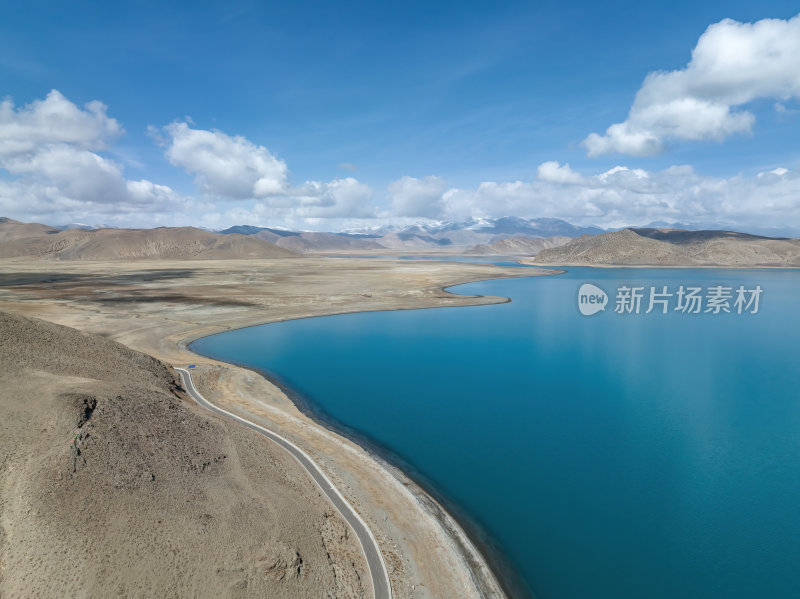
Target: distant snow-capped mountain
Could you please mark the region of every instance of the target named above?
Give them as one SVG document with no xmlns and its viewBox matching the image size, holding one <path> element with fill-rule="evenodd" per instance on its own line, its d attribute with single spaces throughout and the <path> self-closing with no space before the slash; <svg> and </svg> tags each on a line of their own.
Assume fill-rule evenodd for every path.
<svg viewBox="0 0 800 599">
<path fill-rule="evenodd" d="M 527 219 L 519 217 L 508 217 L 490 218 L 482 217 L 469 219 L 461 222 L 443 221 L 423 221 L 403 226 L 389 225 L 366 229 L 356 229 L 349 231 L 355 233 L 368 233 L 381 236 L 392 233 L 431 235 L 440 235 L 444 233 L 459 231 L 470 231 L 482 234 L 527 235 L 537 237 L 547 237 L 557 235 L 576 237 L 585 234 L 598 234 L 606 231 L 602 228 L 591 226 L 585 227 L 577 226 L 558 218 L 537 218 Z"/>
</svg>

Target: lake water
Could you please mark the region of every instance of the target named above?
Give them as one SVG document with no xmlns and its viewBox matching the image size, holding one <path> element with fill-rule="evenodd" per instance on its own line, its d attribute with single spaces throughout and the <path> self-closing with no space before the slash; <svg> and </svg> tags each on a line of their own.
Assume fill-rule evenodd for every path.
<svg viewBox="0 0 800 599">
<path fill-rule="evenodd" d="M 193 343 L 193 351 L 271 372 L 326 415 L 394 452 L 494 540 L 532 594 L 543 599 L 782 598 L 800 597 L 800 350 L 800 270 L 600 269 L 572 268 L 565 275 L 467 284 L 452 289 L 460 293 L 508 296 L 513 302 L 491 306 L 350 314 L 271 324 L 217 335 Z M 763 289 L 758 313 L 685 314 L 670 308 L 670 313 L 614 313 L 615 296 L 622 285 L 659 288 L 728 286 Z M 607 310 L 588 317 L 578 312 L 578 288 L 589 281 L 609 294 Z"/>
</svg>

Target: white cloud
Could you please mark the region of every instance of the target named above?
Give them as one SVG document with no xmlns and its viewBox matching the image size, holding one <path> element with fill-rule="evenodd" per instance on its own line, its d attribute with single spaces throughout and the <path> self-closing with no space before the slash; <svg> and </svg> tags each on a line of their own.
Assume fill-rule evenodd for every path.
<svg viewBox="0 0 800 599">
<path fill-rule="evenodd" d="M 582 179 L 581 175 L 572 170 L 569 164 L 560 165 L 557 161 L 550 161 L 540 164 L 537 170 L 537 177 L 541 180 L 556 183 L 580 183 Z"/>
<path fill-rule="evenodd" d="M 58 223 L 77 219 L 127 215 L 134 213 L 148 216 L 155 211 L 175 210 L 187 202 L 170 188 L 146 180 L 132 181 L 125 179 L 120 165 L 96 152 L 107 148 L 108 142 L 122 134 L 123 130 L 116 120 L 107 116 L 105 105 L 97 101 L 87 103 L 84 108 L 78 107 L 54 89 L 44 100 L 38 100 L 17 109 L 9 98 L 0 103 L 0 167 L 16 178 L 0 182 L 0 213 L 19 217 L 28 220 L 46 219 Z"/>
<path fill-rule="evenodd" d="M 797 64 L 800 53 L 800 15 L 788 20 L 766 19 L 753 23 L 742 23 L 728 19 L 710 26 L 699 39 L 686 69 L 649 73 L 637 94 L 628 116 L 624 122 L 611 125 L 603 135 L 592 133 L 583 142 L 590 156 L 615 153 L 643 156 L 661 153 L 670 140 L 704 141 L 709 140 L 720 141 L 732 135 L 749 133 L 755 121 L 754 114 L 739 107 L 759 98 L 770 98 L 783 101 L 800 97 L 800 69 Z"/>
<path fill-rule="evenodd" d="M 115 202 L 125 199 L 126 191 L 126 182 L 117 164 L 90 151 L 80 150 L 65 144 L 56 144 L 41 147 L 34 153 L 8 160 L 3 161 L 3 165 L 10 174 L 29 176 L 33 178 L 46 180 L 57 187 L 65 196 L 89 202 Z"/>
<path fill-rule="evenodd" d="M 776 178 L 780 179 L 791 173 L 787 168 L 779 167 L 772 170 L 758 173 L 757 176 L 759 179 L 770 178 Z"/>
<path fill-rule="evenodd" d="M 100 150 L 105 148 L 108 141 L 122 134 L 123 130 L 116 120 L 106 115 L 106 106 L 98 101 L 88 102 L 83 110 L 68 100 L 58 90 L 52 90 L 44 100 L 36 100 L 26 106 L 16 109 L 11 99 L 7 98 L 0 102 L 0 158 L 14 157 L 37 151 L 41 147 L 48 144 L 65 143 L 77 148 Z"/>
<path fill-rule="evenodd" d="M 372 189 L 367 185 L 362 183 L 351 177 L 336 179 L 330 182 L 319 182 L 313 181 L 307 182 L 292 191 L 292 198 L 296 203 L 294 207 L 295 215 L 304 218 L 370 218 L 375 216 L 374 208 L 371 203 L 372 197 Z"/>
<path fill-rule="evenodd" d="M 441 217 L 444 208 L 443 195 L 446 190 L 445 180 L 435 176 L 428 176 L 421 179 L 407 176 L 400 179 L 392 182 L 388 186 L 388 197 L 392 207 L 393 215 L 400 216 L 421 217 L 434 219 Z"/>
<path fill-rule="evenodd" d="M 195 177 L 196 184 L 207 194 L 211 196 L 232 199 L 262 198 L 286 193 L 288 186 L 288 169 L 285 163 L 271 154 L 267 148 L 254 144 L 242 136 L 230 136 L 217 130 L 192 129 L 187 122 L 174 122 L 163 129 L 168 136 L 166 156 L 173 165 L 180 166 Z"/>
<path fill-rule="evenodd" d="M 122 227 L 135 226 L 151 226 L 171 223 L 177 213 L 183 213 L 198 205 L 193 200 L 181 197 L 168 187 L 155 184 L 147 180 L 126 181 L 120 191 L 129 201 L 110 202 L 101 197 L 98 201 L 80 199 L 48 181 L 40 179 L 27 179 L 10 181 L 0 181 L 0 213 L 21 220 L 60 224 L 78 222 L 115 224 Z"/>
<path fill-rule="evenodd" d="M 774 107 L 775 111 L 780 115 L 784 117 L 796 114 L 800 111 L 796 109 L 787 107 L 786 105 L 780 102 L 775 102 Z"/>
</svg>

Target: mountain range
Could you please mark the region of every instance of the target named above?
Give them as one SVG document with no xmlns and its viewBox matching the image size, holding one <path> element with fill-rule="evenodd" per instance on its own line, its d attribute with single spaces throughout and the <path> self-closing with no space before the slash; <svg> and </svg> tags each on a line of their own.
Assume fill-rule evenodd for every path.
<svg viewBox="0 0 800 599">
<path fill-rule="evenodd" d="M 378 253 L 392 251 L 496 255 L 537 256 L 537 263 L 558 264 L 661 265 L 791 266 L 800 264 L 800 240 L 770 237 L 719 230 L 692 230 L 667 227 L 627 228 L 608 232 L 596 227 L 580 227 L 559 219 L 529 219 L 505 217 L 494 219 L 472 219 L 462 222 L 430 222 L 401 226 L 382 226 L 374 229 L 337 232 L 294 231 L 281 228 L 239 225 L 215 233 L 192 227 L 161 227 L 153 229 L 124 229 L 96 228 L 77 224 L 59 227 L 0 218 L 0 258 L 38 258 L 64 260 L 185 259 L 234 259 L 290 257 L 299 253 Z"/>
<path fill-rule="evenodd" d="M 30 257 L 62 260 L 153 259 L 160 258 L 183 259 L 265 258 L 287 256 L 297 253 L 330 252 L 377 252 L 390 250 L 464 252 L 488 254 L 514 254 L 531 256 L 543 248 L 561 244 L 577 236 L 601 234 L 603 230 L 596 227 L 579 227 L 559 219 L 528 219 L 506 217 L 495 219 L 472 219 L 462 222 L 430 222 L 401 226 L 383 226 L 374 229 L 337 232 L 292 231 L 280 228 L 240 225 L 214 232 L 192 227 L 162 227 L 151 229 L 119 229 L 76 223 L 57 227 L 35 223 L 25 223 L 0 217 L 0 258 Z"/>
<path fill-rule="evenodd" d="M 6 218 L 0 218 L 0 258 L 31 258 L 63 260 L 184 259 L 242 259 L 290 257 L 296 253 L 258 238 L 237 234 L 225 236 L 190 227 L 143 229 L 100 229 L 86 230 L 78 228 L 62 229 L 36 223 L 24 223 Z"/>
</svg>

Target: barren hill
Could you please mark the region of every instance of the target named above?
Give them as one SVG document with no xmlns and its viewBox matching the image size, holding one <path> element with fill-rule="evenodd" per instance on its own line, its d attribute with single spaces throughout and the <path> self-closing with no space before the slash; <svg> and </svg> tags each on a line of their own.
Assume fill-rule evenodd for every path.
<svg viewBox="0 0 800 599">
<path fill-rule="evenodd" d="M 363 597 L 369 594 L 362 581 L 369 580 L 358 542 L 293 458 L 250 430 L 201 410 L 184 396 L 171 369 L 157 360 L 109 340 L 61 326 L 0 312 L 0 561 L 0 597 L 122 597 Z"/>
<path fill-rule="evenodd" d="M 120 260 L 143 259 L 235 259 L 272 258 L 290 256 L 292 252 L 261 239 L 237 234 L 221 235 L 190 227 L 145 229 L 109 229 L 89 230 L 71 229 L 63 231 L 35 223 L 23 223 L 3 218 L 0 222 L 0 258 L 30 258 L 64 260 Z"/>
<path fill-rule="evenodd" d="M 674 266 L 800 266 L 800 239 L 773 238 L 726 231 L 692 231 L 676 229 L 629 229 L 593 236 L 583 236 L 559 247 L 541 251 L 534 260 L 535 264 L 581 265 L 641 265 Z"/>
<path fill-rule="evenodd" d="M 25 223 L 4 217 L 0 217 L 0 243 L 17 239 L 42 235 L 59 233 L 60 229 L 37 223 Z"/>
<path fill-rule="evenodd" d="M 485 244 L 477 245 L 466 253 L 472 254 L 493 255 L 521 255 L 534 256 L 544 249 L 558 247 L 572 241 L 572 238 L 563 236 L 553 236 L 555 237 L 539 238 L 534 239 L 517 237 L 502 239 L 490 244 Z"/>
</svg>

